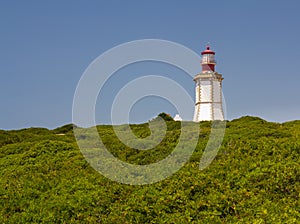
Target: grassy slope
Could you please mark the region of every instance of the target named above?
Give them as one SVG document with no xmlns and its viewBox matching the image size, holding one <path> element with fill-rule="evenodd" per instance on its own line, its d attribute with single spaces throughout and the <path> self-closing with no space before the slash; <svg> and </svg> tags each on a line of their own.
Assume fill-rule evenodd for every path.
<svg viewBox="0 0 300 224">
<path fill-rule="evenodd" d="M 209 135 L 209 122 L 203 122 L 197 149 L 189 161 L 180 171 L 163 181 L 151 185 L 139 186 L 122 185 L 109 180 L 98 173 L 86 162 L 79 150 L 74 139 L 71 125 L 52 130 L 33 128 L 14 131 L 0 131 L 0 223 L 7 223 L 72 223 L 95 222 L 104 223 L 296 223 L 300 218 L 300 172 L 299 167 L 300 155 L 300 121 L 289 122 L 281 124 L 267 122 L 259 118 L 245 117 L 228 122 L 225 137 L 219 153 L 211 165 L 203 171 L 198 170 L 199 161 Z M 148 151 L 139 151 L 130 149 L 123 145 L 116 139 L 110 126 L 99 126 L 98 130 L 112 153 L 121 159 L 132 163 L 147 164 L 165 157 L 176 143 L 176 137 L 180 133 L 178 123 L 169 121 L 167 137 L 156 149 Z M 148 125 L 132 125 L 135 135 L 143 137 L 149 135 Z"/>
</svg>

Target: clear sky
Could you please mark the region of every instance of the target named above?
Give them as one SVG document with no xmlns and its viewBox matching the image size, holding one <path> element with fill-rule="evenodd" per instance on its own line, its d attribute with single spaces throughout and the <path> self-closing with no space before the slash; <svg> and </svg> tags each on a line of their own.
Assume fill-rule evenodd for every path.
<svg viewBox="0 0 300 224">
<path fill-rule="evenodd" d="M 88 65 L 103 52 L 122 43 L 138 39 L 153 38 L 168 40 L 182 44 L 199 53 L 203 50 L 207 42 L 211 42 L 211 48 L 216 51 L 217 71 L 224 75 L 223 90 L 226 99 L 227 115 L 229 120 L 246 115 L 258 116 L 269 121 L 281 122 L 300 119 L 300 74 L 299 70 L 300 48 L 300 1 L 295 0 L 281 1 L 197 1 L 53 1 L 25 1 L 3 0 L 0 4 L 0 100 L 1 104 L 0 129 L 16 129 L 35 126 L 53 128 L 72 122 L 72 102 L 77 83 Z M 145 75 L 149 71 L 156 74 L 160 72 L 182 83 L 190 94 L 194 95 L 194 82 L 180 74 L 180 72 L 159 63 L 143 63 L 135 65 L 132 69 L 125 69 L 114 75 L 104 90 L 108 101 L 97 104 L 97 123 L 109 123 L 109 103 L 113 96 L 122 85 L 141 74 Z M 131 122 L 141 122 L 149 120 L 158 113 L 164 111 L 173 115 L 177 111 L 167 101 L 150 97 L 142 100 L 132 109 Z"/>
</svg>

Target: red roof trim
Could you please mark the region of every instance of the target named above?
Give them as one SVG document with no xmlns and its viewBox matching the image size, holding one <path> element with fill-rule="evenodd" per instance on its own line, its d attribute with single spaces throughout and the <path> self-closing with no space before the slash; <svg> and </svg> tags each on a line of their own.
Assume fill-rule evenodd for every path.
<svg viewBox="0 0 300 224">
<path fill-rule="evenodd" d="M 211 54 L 215 55 L 215 52 L 208 50 L 204 50 L 206 51 L 201 52 L 201 55 L 206 54 Z"/>
</svg>

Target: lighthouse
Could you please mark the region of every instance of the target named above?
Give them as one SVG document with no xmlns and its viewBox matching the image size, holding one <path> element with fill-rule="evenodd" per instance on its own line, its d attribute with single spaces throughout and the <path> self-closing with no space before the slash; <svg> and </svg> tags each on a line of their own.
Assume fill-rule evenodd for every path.
<svg viewBox="0 0 300 224">
<path fill-rule="evenodd" d="M 223 78 L 221 74 L 217 73 L 215 70 L 216 61 L 215 60 L 215 52 L 211 50 L 209 45 L 207 45 L 205 50 L 200 54 L 202 55 L 201 62 L 202 72 L 194 77 L 194 80 L 196 84 L 195 90 L 196 94 L 195 101 L 195 109 L 194 116 L 193 120 L 196 122 L 203 121 L 220 120 L 224 120 L 224 115 L 222 99 L 222 82 Z"/>
</svg>

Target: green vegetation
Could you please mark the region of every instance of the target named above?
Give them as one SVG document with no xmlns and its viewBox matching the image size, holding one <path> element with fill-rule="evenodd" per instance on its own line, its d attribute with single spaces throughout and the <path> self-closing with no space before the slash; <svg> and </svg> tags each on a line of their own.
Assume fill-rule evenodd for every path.
<svg viewBox="0 0 300 224">
<path fill-rule="evenodd" d="M 157 116 L 162 118 L 166 121 L 174 121 L 174 119 L 169 115 L 171 114 L 161 113 Z"/>
<path fill-rule="evenodd" d="M 104 177 L 93 169 L 86 161 L 78 148 L 73 133 L 72 125 L 68 125 L 52 130 L 41 128 L 33 128 L 11 131 L 0 131 L 0 223 L 300 223 L 300 171 L 299 167 L 300 157 L 300 121 L 287 122 L 282 124 L 268 122 L 256 117 L 243 117 L 227 123 L 224 140 L 217 156 L 209 167 L 202 171 L 198 169 L 200 159 L 210 133 L 210 122 L 202 122 L 198 145 L 189 162 L 178 172 L 163 181 L 151 185 L 133 186 L 116 183 Z M 138 164 L 150 164 L 167 156 L 177 143 L 180 132 L 180 123 L 170 120 L 167 124 L 167 134 L 156 148 L 149 150 L 130 149 L 117 139 L 111 126 L 103 125 L 96 127 L 104 143 L 114 155 L 127 162 Z M 136 137 L 144 138 L 151 135 L 148 124 L 130 125 Z M 88 141 L 88 136 L 83 133 L 80 139 Z"/>
</svg>

